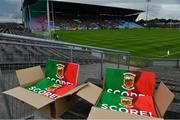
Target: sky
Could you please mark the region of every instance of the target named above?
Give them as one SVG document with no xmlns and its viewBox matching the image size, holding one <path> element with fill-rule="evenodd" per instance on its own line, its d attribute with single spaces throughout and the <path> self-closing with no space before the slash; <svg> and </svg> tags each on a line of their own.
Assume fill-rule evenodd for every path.
<svg viewBox="0 0 180 120">
<path fill-rule="evenodd" d="M 168 19 L 170 18 L 175 19 L 179 19 L 180 21 L 180 0 L 151 0 L 149 7 L 149 14 L 148 19 L 159 18 L 163 18 Z M 0 22 L 21 22 L 21 0 L 0 0 Z M 65 1 L 69 1 L 86 3 L 93 4 L 103 5 L 119 7 L 137 9 L 146 11 L 147 5 L 147 4 L 146 0 L 62 0 Z M 140 14 L 137 20 L 144 19 L 146 18 L 146 12 Z"/>
</svg>

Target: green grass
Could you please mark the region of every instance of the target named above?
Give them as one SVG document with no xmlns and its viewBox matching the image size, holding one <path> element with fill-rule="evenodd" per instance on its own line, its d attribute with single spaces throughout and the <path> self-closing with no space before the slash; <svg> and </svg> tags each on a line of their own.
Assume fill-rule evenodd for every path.
<svg viewBox="0 0 180 120">
<path fill-rule="evenodd" d="M 60 35 L 60 39 L 65 42 L 73 43 L 92 46 L 100 47 L 105 48 L 118 50 L 125 51 L 129 51 L 134 56 L 150 58 L 180 58 L 180 30 L 176 29 L 122 29 L 120 30 L 96 30 L 76 31 L 55 31 Z M 170 50 L 171 55 L 168 57 L 166 57 L 167 51 L 168 50 Z"/>
</svg>

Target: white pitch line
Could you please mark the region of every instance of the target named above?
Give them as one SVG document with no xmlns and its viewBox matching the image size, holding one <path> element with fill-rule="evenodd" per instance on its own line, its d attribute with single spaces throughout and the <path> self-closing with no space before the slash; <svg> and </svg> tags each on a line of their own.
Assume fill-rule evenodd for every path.
<svg viewBox="0 0 180 120">
<path fill-rule="evenodd" d="M 180 54 L 180 51 L 176 51 L 178 52 L 170 53 L 169 57 L 170 56 L 175 55 L 177 54 Z M 162 55 L 164 56 L 158 56 L 161 57 L 167 57 L 167 55 Z"/>
</svg>

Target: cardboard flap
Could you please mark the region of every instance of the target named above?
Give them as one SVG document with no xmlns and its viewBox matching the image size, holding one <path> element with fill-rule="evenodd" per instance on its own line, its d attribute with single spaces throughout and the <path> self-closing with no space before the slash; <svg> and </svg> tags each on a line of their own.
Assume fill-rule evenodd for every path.
<svg viewBox="0 0 180 120">
<path fill-rule="evenodd" d="M 42 108 L 43 107 L 52 102 L 54 102 L 54 100 L 50 99 L 47 97 L 40 95 L 37 94 L 27 90 L 25 88 L 19 87 L 15 87 L 17 88 L 14 88 L 4 92 L 3 93 L 14 97 L 34 107 L 38 109 Z"/>
<path fill-rule="evenodd" d="M 172 102 L 175 96 L 167 87 L 163 82 L 161 82 L 155 94 L 154 98 L 155 104 L 157 108 L 159 113 L 160 113 L 161 117 L 163 117 L 169 106 Z"/>
<path fill-rule="evenodd" d="M 65 94 L 61 97 L 60 98 L 68 96 L 73 94 L 77 92 L 84 87 L 88 85 L 88 83 L 86 83 L 81 85 L 77 87 L 76 87 Z"/>
<path fill-rule="evenodd" d="M 86 86 L 77 93 L 77 95 L 86 100 L 94 105 L 95 105 L 98 99 L 101 94 L 102 90 L 103 89 L 91 83 L 87 83 L 89 84 Z"/>
<path fill-rule="evenodd" d="M 163 120 L 158 118 L 153 118 L 145 116 L 143 116 L 132 114 L 121 112 L 107 110 L 95 107 L 92 107 L 92 108 L 89 114 L 88 119 L 156 119 Z"/>
<path fill-rule="evenodd" d="M 25 86 L 31 83 L 33 83 L 37 82 L 43 78 L 44 78 L 44 74 L 40 66 L 36 66 L 38 67 L 34 67 L 18 70 L 16 71 L 17 77 L 20 84 L 20 86 Z"/>
</svg>

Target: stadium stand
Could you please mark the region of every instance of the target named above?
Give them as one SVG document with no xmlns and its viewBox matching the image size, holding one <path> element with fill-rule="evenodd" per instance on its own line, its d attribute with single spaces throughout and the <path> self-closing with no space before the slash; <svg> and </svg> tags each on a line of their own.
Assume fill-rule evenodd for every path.
<svg viewBox="0 0 180 120">
<path fill-rule="evenodd" d="M 46 62 L 43 60 L 48 59 L 57 59 L 65 61 L 70 61 L 71 59 L 71 55 L 72 55 L 73 62 L 76 62 L 82 64 L 88 64 L 95 63 L 99 62 L 99 59 L 91 54 L 92 53 L 87 50 L 81 50 L 68 48 L 67 46 L 65 47 L 64 47 L 56 42 L 52 43 L 54 42 L 47 41 L 41 42 L 44 40 L 43 39 L 38 41 L 35 37 L 34 40 L 35 38 L 34 42 L 31 38 L 18 38 L 15 36 L 13 37 L 7 34 L 5 36 L 2 34 L 0 34 L 0 51 L 1 49 L 0 58 L 0 64 L 15 64 L 38 63 L 42 63 Z M 73 50 L 72 53 L 71 52 L 71 50 Z"/>
<path fill-rule="evenodd" d="M 135 23 L 135 21 L 139 14 L 144 11 L 140 10 L 131 9 L 116 7 L 91 4 L 87 4 L 75 2 L 69 2 L 61 0 L 53 0 L 49 1 L 45 0 L 35 0 L 32 4 L 31 2 L 30 4 L 28 0 L 25 0 L 22 9 L 25 27 L 31 29 L 35 31 L 47 31 L 48 29 L 55 30 L 53 29 L 60 30 L 79 30 L 100 29 L 112 29 L 133 28 L 142 28 L 141 26 Z"/>
<path fill-rule="evenodd" d="M 28 36 L 32 37 L 43 38 L 43 36 L 35 34 L 31 32 L 24 28 L 24 26 L 20 24 L 16 23 L 0 23 L 0 33 L 14 34 L 15 35 Z"/>
<path fill-rule="evenodd" d="M 69 51 L 67 50 L 52 48 L 44 47 L 28 46 L 14 45 L 0 44 L 1 56 L 0 63 L 3 64 L 23 63 L 43 63 L 44 58 L 51 58 L 58 59 L 66 61 L 69 61 L 70 59 L 70 53 L 66 51 Z M 90 53 L 86 53 L 86 55 L 80 55 L 83 54 L 78 51 L 74 51 L 73 56 L 74 63 L 75 62 L 81 62 L 81 64 L 83 64 L 82 62 L 86 62 L 86 64 L 93 63 L 97 61 L 97 58 L 93 57 Z"/>
</svg>

